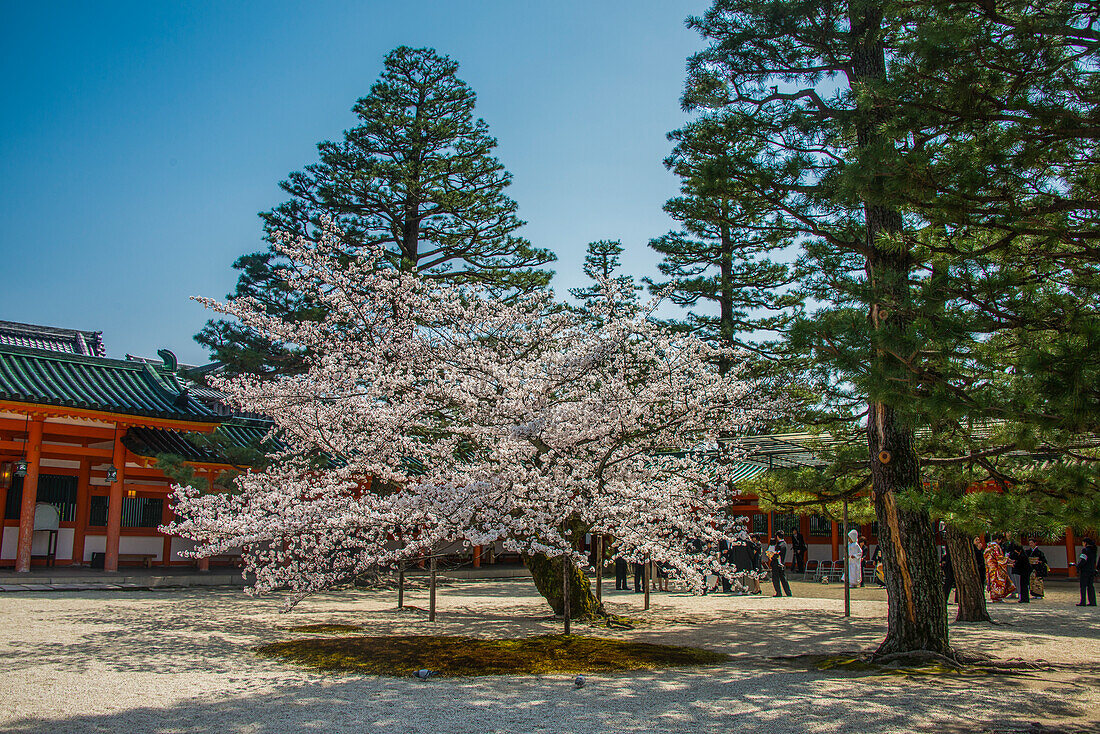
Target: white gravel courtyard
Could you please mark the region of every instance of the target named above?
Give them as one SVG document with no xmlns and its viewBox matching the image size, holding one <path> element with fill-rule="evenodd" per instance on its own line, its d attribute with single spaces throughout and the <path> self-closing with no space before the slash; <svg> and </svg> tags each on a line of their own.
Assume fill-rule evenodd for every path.
<svg viewBox="0 0 1100 734">
<path fill-rule="evenodd" d="M 652 612 L 641 613 L 641 594 L 606 592 L 613 610 L 651 622 L 630 632 L 576 626 L 575 632 L 699 646 L 738 656 L 732 664 L 701 669 L 591 676 L 586 687 L 576 690 L 566 676 L 414 680 L 318 673 L 253 655 L 253 645 L 301 636 L 280 628 L 318 622 L 365 624 L 367 633 L 461 634 L 494 638 L 560 631 L 529 581 L 463 581 L 440 589 L 440 621 L 430 625 L 421 611 L 395 611 L 395 592 L 342 591 L 311 598 L 283 616 L 279 597 L 252 599 L 232 588 L 147 591 L 10 593 L 0 596 L 0 730 L 18 732 L 170 732 L 206 734 L 299 732 L 643 732 L 944 732 L 1023 731 L 1031 721 L 1064 731 L 1100 731 L 1100 613 L 1074 606 L 1076 588 L 1063 583 L 1037 603 L 993 605 L 998 626 L 956 625 L 952 631 L 957 646 L 1002 657 L 1051 662 L 1058 668 L 1023 676 L 956 678 L 865 677 L 799 669 L 767 658 L 805 653 L 856 651 L 873 646 L 884 630 L 884 593 L 876 589 L 856 590 L 851 621 L 841 618 L 840 588 L 794 583 L 794 599 L 654 593 Z M 425 592 L 416 589 L 406 603 L 427 607 Z"/>
</svg>

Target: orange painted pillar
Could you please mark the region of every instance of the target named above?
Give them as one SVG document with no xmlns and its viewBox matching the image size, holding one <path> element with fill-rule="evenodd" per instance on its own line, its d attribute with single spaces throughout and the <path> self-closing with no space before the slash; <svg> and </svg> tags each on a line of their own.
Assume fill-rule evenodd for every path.
<svg viewBox="0 0 1100 734">
<path fill-rule="evenodd" d="M 83 565 L 86 531 L 89 518 L 91 459 L 82 459 L 80 463 L 77 486 L 77 497 L 75 513 L 75 523 L 73 545 L 71 557 L 71 565 L 76 566 Z"/>
<path fill-rule="evenodd" d="M 773 523 L 773 517 L 774 513 L 770 512 L 767 515 L 767 529 L 768 539 L 769 543 L 774 536 Z"/>
<path fill-rule="evenodd" d="M 1067 562 L 1068 576 L 1072 578 L 1077 576 L 1077 570 L 1076 565 L 1070 565 L 1076 563 L 1075 537 L 1072 528 L 1067 527 L 1065 534 L 1065 545 L 1067 557 Z"/>
<path fill-rule="evenodd" d="M 43 422 L 41 416 L 31 419 L 28 428 L 28 436 L 26 448 L 27 473 L 23 479 L 15 571 L 20 572 L 30 572 L 31 562 L 34 519 L 37 496 L 37 488 L 40 469 Z"/>
<path fill-rule="evenodd" d="M 473 568 L 480 568 L 481 566 L 482 546 L 478 545 L 473 546 Z"/>
<path fill-rule="evenodd" d="M 108 496 L 108 511 L 104 570 L 110 572 L 117 572 L 118 564 L 123 494 L 123 487 L 125 479 L 125 448 L 121 440 L 127 429 L 124 425 L 116 424 L 112 462 L 116 469 L 116 481 L 110 485 Z"/>
<path fill-rule="evenodd" d="M 839 524 L 835 521 L 831 521 L 831 534 L 832 556 L 832 560 L 835 561 L 839 560 L 840 554 Z"/>
</svg>

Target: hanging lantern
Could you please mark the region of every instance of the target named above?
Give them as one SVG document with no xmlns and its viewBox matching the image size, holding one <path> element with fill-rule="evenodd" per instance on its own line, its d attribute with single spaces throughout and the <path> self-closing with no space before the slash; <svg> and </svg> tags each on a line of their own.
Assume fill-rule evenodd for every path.
<svg viewBox="0 0 1100 734">
<path fill-rule="evenodd" d="M 15 463 L 15 476 L 21 477 L 25 477 L 27 473 L 27 462 L 24 460 L 17 460 Z"/>
<path fill-rule="evenodd" d="M 106 479 L 109 484 L 113 484 L 117 479 L 117 468 L 112 464 L 108 465 L 106 473 Z"/>
<path fill-rule="evenodd" d="M 134 489 L 129 489 L 125 492 L 127 497 L 132 499 L 136 498 L 137 494 L 136 490 Z"/>
<path fill-rule="evenodd" d="M 0 487 L 6 488 L 10 488 L 14 474 L 14 467 L 12 462 L 4 462 L 0 464 Z"/>
</svg>

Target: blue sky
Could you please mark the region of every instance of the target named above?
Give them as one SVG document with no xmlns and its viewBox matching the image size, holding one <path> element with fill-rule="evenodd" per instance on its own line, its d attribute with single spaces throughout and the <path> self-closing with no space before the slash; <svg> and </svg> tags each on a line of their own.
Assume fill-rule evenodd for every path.
<svg viewBox="0 0 1100 734">
<path fill-rule="evenodd" d="M 458 60 L 461 76 L 478 94 L 478 111 L 499 141 L 498 157 L 515 178 L 510 193 L 528 224 L 522 234 L 559 254 L 554 285 L 559 293 L 578 284 L 586 242 L 602 238 L 623 239 L 627 273 L 653 275 L 656 259 L 645 243 L 674 226 L 660 208 L 678 184 L 660 163 L 671 147 L 664 135 L 688 119 L 678 108 L 686 57 L 703 43 L 682 21 L 705 10 L 708 1 L 658 0 L 524 2 L 520 0 L 448 0 L 392 2 L 16 2 L 0 4 L 0 248 L 5 269 L 0 299 L 0 319 L 104 331 L 110 357 L 170 348 L 185 362 L 202 362 L 206 354 L 191 338 L 211 315 L 189 299 L 193 294 L 222 297 L 234 287 L 236 256 L 262 248 L 258 212 L 285 200 L 277 181 L 317 159 L 315 145 L 356 124 L 349 108 L 376 80 L 384 54 L 397 45 L 429 46 Z"/>
</svg>

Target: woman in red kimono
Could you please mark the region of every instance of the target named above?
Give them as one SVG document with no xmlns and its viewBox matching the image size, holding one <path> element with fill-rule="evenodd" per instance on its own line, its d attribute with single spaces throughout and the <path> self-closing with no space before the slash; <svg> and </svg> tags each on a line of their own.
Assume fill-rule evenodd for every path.
<svg viewBox="0 0 1100 734">
<path fill-rule="evenodd" d="M 1015 590 L 1008 573 L 1007 563 L 1008 561 L 999 542 L 1002 536 L 998 535 L 985 546 L 984 553 L 986 572 L 987 589 L 992 602 L 1000 602 Z"/>
</svg>

